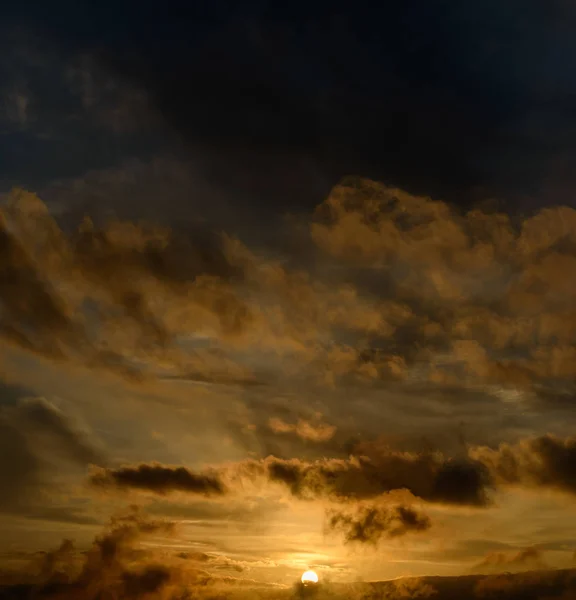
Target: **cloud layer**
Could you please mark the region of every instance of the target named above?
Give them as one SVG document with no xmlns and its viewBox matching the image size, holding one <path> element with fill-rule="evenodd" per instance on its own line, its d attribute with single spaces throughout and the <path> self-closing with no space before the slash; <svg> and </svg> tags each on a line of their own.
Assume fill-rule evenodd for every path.
<svg viewBox="0 0 576 600">
<path fill-rule="evenodd" d="M 36 196 L 16 191 L 2 211 L 3 339 L 53 359 L 75 360 L 135 377 L 165 370 L 163 375 L 249 383 L 259 376 L 249 365 L 248 352 L 284 356 L 285 375 L 303 373 L 325 382 L 422 382 L 429 385 L 519 388 L 539 394 L 569 394 L 573 379 L 572 285 L 564 275 L 575 263 L 576 212 L 568 207 L 548 208 L 519 222 L 505 214 L 479 208 L 462 214 L 443 202 L 417 197 L 371 182 L 353 180 L 336 187 L 308 225 L 323 273 L 304 270 L 292 256 L 279 261 L 254 252 L 237 240 L 199 230 L 183 235 L 162 228 L 114 221 L 100 227 L 86 220 L 72 236 L 62 231 Z M 211 340 L 209 348 L 200 348 L 192 342 L 199 334 Z"/>
<path fill-rule="evenodd" d="M 122 393 L 138 393 L 161 406 L 150 421 L 149 444 L 139 457 L 137 449 L 111 456 L 55 404 L 39 399 L 14 401 L 10 392 L 0 416 L 7 461 L 5 471 L 8 491 L 3 510 L 38 518 L 69 512 L 68 519 L 88 523 L 90 511 L 74 511 L 56 500 L 43 512 L 29 500 L 42 489 L 50 498 L 51 473 L 83 474 L 92 465 L 88 495 L 97 488 L 107 503 L 128 492 L 192 503 L 218 503 L 207 522 L 224 513 L 220 506 L 246 495 L 248 489 L 279 497 L 289 506 L 327 509 L 327 519 L 344 540 L 389 543 L 407 533 L 426 532 L 425 539 L 445 520 L 472 510 L 490 516 L 506 494 L 542 489 L 570 498 L 576 491 L 569 407 L 574 388 L 573 285 L 566 275 L 576 258 L 576 212 L 566 207 L 548 208 L 529 216 L 508 215 L 487 205 L 468 211 L 366 180 L 350 179 L 337 186 L 315 213 L 292 218 L 284 242 L 272 248 L 201 227 L 175 228 L 116 220 L 86 219 L 74 227 L 55 218 L 36 195 L 15 189 L 0 208 L 0 257 L 0 333 L 13 363 L 31 361 L 87 378 L 99 373 Z M 105 435 L 118 426 L 97 418 Z M 217 428 L 218 441 L 208 435 Z"/>
</svg>

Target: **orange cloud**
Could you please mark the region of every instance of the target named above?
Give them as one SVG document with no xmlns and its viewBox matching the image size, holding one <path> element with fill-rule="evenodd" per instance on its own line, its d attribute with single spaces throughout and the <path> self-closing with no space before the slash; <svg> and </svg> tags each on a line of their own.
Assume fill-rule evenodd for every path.
<svg viewBox="0 0 576 600">
<path fill-rule="evenodd" d="M 296 424 L 289 424 L 279 418 L 270 418 L 268 422 L 269 428 L 276 433 L 292 433 L 304 440 L 319 442 L 324 442 L 330 440 L 334 435 L 336 431 L 336 427 L 321 423 L 315 424 L 303 419 L 299 419 Z"/>
</svg>

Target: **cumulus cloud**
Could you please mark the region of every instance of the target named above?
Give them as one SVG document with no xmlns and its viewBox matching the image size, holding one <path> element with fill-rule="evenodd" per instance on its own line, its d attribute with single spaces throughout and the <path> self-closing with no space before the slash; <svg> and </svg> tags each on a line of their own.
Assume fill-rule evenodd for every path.
<svg viewBox="0 0 576 600">
<path fill-rule="evenodd" d="M 362 278 L 363 287 L 386 298 L 393 298 L 407 306 L 404 315 L 384 348 L 394 348 L 409 364 L 428 362 L 427 376 L 432 382 L 458 385 L 467 382 L 528 386 L 561 380 L 569 384 L 573 374 L 572 364 L 574 320 L 570 309 L 575 289 L 564 273 L 571 272 L 575 260 L 576 210 L 566 207 L 546 208 L 520 221 L 505 213 L 475 209 L 466 212 L 458 211 L 444 203 L 365 180 L 348 180 L 335 188 L 329 197 L 319 208 L 310 228 L 311 235 L 319 249 L 336 263 L 345 264 Z"/>
<path fill-rule="evenodd" d="M 328 530 L 340 532 L 344 537 L 346 543 L 377 544 L 381 539 L 400 537 L 412 533 L 427 531 L 431 526 L 430 518 L 411 507 L 401 505 L 392 507 L 388 506 L 369 506 L 359 507 L 354 513 L 332 509 L 327 512 L 327 526 Z"/>
</svg>

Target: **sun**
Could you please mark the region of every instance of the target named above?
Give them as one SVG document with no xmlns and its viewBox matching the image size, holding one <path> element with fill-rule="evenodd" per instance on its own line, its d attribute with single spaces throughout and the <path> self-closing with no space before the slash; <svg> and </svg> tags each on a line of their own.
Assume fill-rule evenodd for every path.
<svg viewBox="0 0 576 600">
<path fill-rule="evenodd" d="M 307 570 L 309 571 L 304 572 L 301 578 L 301 581 L 304 585 L 309 584 L 314 584 L 318 583 L 318 576 L 316 572 L 312 570 Z"/>
</svg>

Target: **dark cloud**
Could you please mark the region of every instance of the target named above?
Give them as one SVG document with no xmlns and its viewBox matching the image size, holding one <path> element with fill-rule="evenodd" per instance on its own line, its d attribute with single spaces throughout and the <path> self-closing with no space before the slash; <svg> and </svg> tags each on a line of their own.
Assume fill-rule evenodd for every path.
<svg viewBox="0 0 576 600">
<path fill-rule="evenodd" d="M 434 501 L 452 504 L 485 505 L 487 501 L 486 491 L 491 485 L 491 477 L 489 472 L 479 463 L 475 461 L 455 460 L 448 460 L 441 467 L 436 474 L 430 498 Z"/>
<path fill-rule="evenodd" d="M 240 462 L 205 472 L 151 463 L 94 472 L 92 482 L 115 489 L 231 498 L 237 477 L 276 483 L 295 498 L 338 503 L 339 524 L 366 534 L 367 526 L 388 527 L 387 515 L 345 513 L 363 502 L 385 503 L 395 495 L 443 505 L 488 507 L 493 490 L 516 486 L 576 493 L 574 439 L 565 436 L 573 420 L 568 407 L 575 394 L 576 334 L 574 272 L 576 268 L 576 212 L 567 206 L 574 183 L 574 77 L 564 67 L 576 54 L 574 9 L 564 0 L 433 4 L 418 0 L 377 8 L 370 18 L 354 7 L 290 6 L 287 12 L 261 3 L 192 7 L 178 20 L 169 9 L 149 15 L 104 3 L 87 7 L 13 6 L 4 20 L 34 33 L 15 45 L 16 34 L 0 35 L 0 136 L 0 192 L 21 180 L 46 191 L 48 205 L 20 190 L 0 198 L 0 339 L 16 362 L 28 352 L 75 366 L 106 370 L 141 382 L 150 376 L 170 394 L 185 395 L 178 381 L 202 382 L 208 396 L 219 383 L 241 388 L 224 420 L 239 431 L 217 452 Z M 91 436 L 50 403 L 39 399 L 17 403 L 0 414 L 0 508 L 30 518 L 90 524 L 91 513 L 45 499 L 59 480 L 94 463 L 111 466 Z M 153 567 L 113 574 L 125 594 L 164 589 L 171 582 Z M 206 231 L 206 222 L 226 223 L 235 234 L 247 220 L 265 226 L 245 227 L 246 242 Z M 440 446 L 439 435 L 456 437 L 463 420 L 467 434 Z M 396 436 L 387 449 L 372 443 L 374 437 Z M 271 409 L 275 395 L 285 397 L 286 412 Z M 498 200 L 470 208 L 474 199 L 497 196 Z M 277 216 L 287 211 L 298 212 L 280 227 Z M 525 439 L 529 431 L 559 433 Z M 350 172 L 362 176 L 332 186 Z M 243 396 L 261 394 L 260 405 Z M 240 443 L 252 460 L 241 460 Z M 219 427 L 220 416 L 205 419 Z"/>
<path fill-rule="evenodd" d="M 242 272 L 226 257 L 222 237 L 202 229 L 183 235 L 173 235 L 167 228 L 114 221 L 99 227 L 87 218 L 74 233 L 65 233 L 50 215 L 46 207 L 35 195 L 16 189 L 0 212 L 0 275 L 2 279 L 0 333 L 8 342 L 49 358 L 82 363 L 86 366 L 106 369 L 131 378 L 142 375 L 142 367 L 155 357 L 173 368 L 178 365 L 179 376 L 191 376 L 198 370 L 197 377 L 209 380 L 215 376 L 206 370 L 211 357 L 195 360 L 176 349 L 176 338 L 187 327 L 191 333 L 209 320 L 225 336 L 233 336 L 243 331 L 251 321 L 250 311 L 231 286 L 231 280 L 241 278 Z M 198 301 L 193 305 L 189 303 L 192 296 Z M 227 377 L 234 379 L 233 370 Z"/>
<path fill-rule="evenodd" d="M 394 329 L 389 336 L 372 336 L 370 343 L 358 356 L 358 366 L 378 379 L 389 379 L 385 368 L 394 356 L 398 377 L 402 380 L 417 367 L 421 377 L 436 385 L 461 387 L 463 382 L 524 390 L 572 390 L 573 322 L 570 306 L 575 290 L 563 275 L 575 264 L 574 239 L 576 212 L 565 206 L 544 209 L 526 218 L 515 218 L 510 214 L 487 208 L 465 212 L 426 197 L 415 197 L 402 191 L 361 179 L 350 179 L 338 186 L 318 209 L 310 228 L 312 238 L 334 265 L 345 266 L 347 276 L 356 281 L 358 289 L 395 303 L 387 305 L 386 322 Z"/>
<path fill-rule="evenodd" d="M 373 498 L 395 490 L 406 489 L 414 495 L 428 501 L 459 505 L 486 506 L 489 502 L 487 493 L 491 485 L 488 471 L 479 462 L 457 462 L 427 454 L 412 454 L 391 451 L 373 458 L 359 456 L 348 460 L 328 459 L 307 463 L 295 459 L 283 460 L 270 457 L 263 462 L 270 481 L 285 484 L 294 496 L 301 498 L 328 497 L 341 500 Z"/>
<path fill-rule="evenodd" d="M 157 129 L 153 111 L 149 110 L 145 94 L 114 77 L 109 70 L 103 71 L 91 58 L 89 52 L 67 52 L 27 26 L 12 28 L 8 25 L 6 11 L 2 23 L 0 73 L 2 84 L 0 91 L 0 131 L 4 140 L 10 140 L 11 152 L 0 149 L 0 186 L 3 192 L 12 185 L 27 185 L 36 188 L 56 178 L 82 175 L 87 170 L 108 167 L 135 153 L 145 155 L 157 146 Z M 82 142 L 88 137 L 93 141 L 88 146 Z"/>
<path fill-rule="evenodd" d="M 576 439 L 571 437 L 563 439 L 553 435 L 549 434 L 539 437 L 529 438 L 521 441 L 516 444 L 501 444 L 496 450 L 485 447 L 476 448 L 471 451 L 472 456 L 486 465 L 497 481 L 513 485 L 551 488 L 572 494 L 576 494 Z"/>
<path fill-rule="evenodd" d="M 115 487 L 119 489 L 134 489 L 147 491 L 163 495 L 173 492 L 181 492 L 209 496 L 221 496 L 227 493 L 226 486 L 216 473 L 195 473 L 184 467 L 170 467 L 157 464 L 142 464 L 135 467 L 125 467 L 117 469 L 101 469 L 94 471 L 90 479 L 92 484 L 99 487 Z"/>
<path fill-rule="evenodd" d="M 361 445 L 363 453 L 348 459 L 322 459 L 311 461 L 270 457 L 262 460 L 241 462 L 219 471 L 196 473 L 184 467 L 169 467 L 155 464 L 96 471 L 91 479 L 94 484 L 113 487 L 142 489 L 161 494 L 177 491 L 210 495 L 221 495 L 228 492 L 223 478 L 232 477 L 264 478 L 287 487 L 291 494 L 300 499 L 329 498 L 342 501 L 375 498 L 396 490 L 405 490 L 428 502 L 453 505 L 486 506 L 490 504 L 490 491 L 497 486 L 517 485 L 526 487 L 543 486 L 575 494 L 573 482 L 573 455 L 576 444 L 571 438 L 561 439 L 551 435 L 522 440 L 515 445 L 502 444 L 497 450 L 482 446 L 468 448 L 469 458 L 450 458 L 437 453 L 407 453 L 377 446 Z"/>
<path fill-rule="evenodd" d="M 151 597 L 169 600 L 186 600 L 190 598 L 225 598 L 235 590 L 270 589 L 276 587 L 250 579 L 234 577 L 221 573 L 228 571 L 239 573 L 246 568 L 242 562 L 215 554 L 171 552 L 142 544 L 157 536 L 170 537 L 175 534 L 175 525 L 172 521 L 150 519 L 134 506 L 127 514 L 112 518 L 101 534 L 97 535 L 89 549 L 82 552 L 71 540 L 64 540 L 55 550 L 39 552 L 32 556 L 21 572 L 0 573 L 0 599 L 39 598 L 66 600 L 94 600 L 98 598 L 133 598 L 138 600 Z M 253 598 L 249 590 L 245 597 Z"/>
<path fill-rule="evenodd" d="M 122 273 L 148 273 L 155 279 L 175 289 L 201 276 L 213 276 L 228 279 L 241 277 L 241 271 L 231 263 L 224 253 L 222 240 L 217 233 L 202 228 L 189 226 L 186 235 L 176 233 L 172 235 L 170 230 L 153 225 L 138 224 L 131 222 L 117 222 L 102 226 L 98 226 L 86 220 L 72 239 L 75 255 L 81 269 L 89 277 L 97 279 L 99 285 L 111 285 L 108 279 L 117 277 Z M 122 239 L 123 234 L 130 239 Z"/>
<path fill-rule="evenodd" d="M 408 4 L 388 5 L 375 9 L 370 20 L 361 9 L 347 5 L 334 12 L 297 3 L 288 14 L 255 2 L 235 8 L 217 2 L 213 8 L 192 9 L 178 25 L 167 16 L 144 17 L 137 24 L 120 21 L 107 37 L 84 25 L 86 36 L 73 37 L 101 50 L 99 62 L 121 79 L 143 90 L 165 121 L 189 146 L 202 148 L 209 176 L 236 191 L 246 204 L 254 197 L 263 210 L 314 204 L 343 175 L 355 173 L 384 180 L 416 190 L 456 197 L 529 193 L 543 188 L 552 176 L 569 182 L 572 177 L 561 168 L 562 158 L 573 154 L 574 148 L 559 131 L 574 128 L 573 117 L 564 99 L 573 91 L 573 81 L 558 70 L 558 55 L 573 56 L 576 52 L 570 33 L 574 27 L 574 13 L 567 3 L 514 2 L 503 7 L 495 0 L 472 7 L 449 1 L 440 7 L 417 0 Z M 110 31 L 103 12 L 96 10 L 92 17 L 106 32 Z M 69 37 L 58 23 L 59 36 Z"/>
<path fill-rule="evenodd" d="M 327 514 L 327 529 L 342 533 L 347 543 L 377 544 L 382 538 L 394 538 L 413 533 L 427 531 L 431 526 L 431 521 L 427 516 L 410 507 L 404 506 L 392 506 L 373 507 L 362 507 L 352 514 L 338 510 L 329 510 Z"/>
<path fill-rule="evenodd" d="M 52 550 L 37 552 L 31 565 L 30 572 L 38 579 L 49 584 L 62 583 L 67 582 L 81 560 L 76 547 L 73 541 L 69 539 L 64 539 L 59 546 Z"/>
<path fill-rule="evenodd" d="M 3 492 L 0 502 L 0 506 L 5 510 L 15 510 L 36 494 L 40 484 L 43 462 L 33 450 L 31 444 L 26 435 L 5 418 L 0 417 L 0 474 Z"/>
<path fill-rule="evenodd" d="M 9 378 L 3 379 L 7 375 L 0 370 L 0 405 L 13 405 L 17 403 L 19 399 L 33 396 L 34 392 L 27 387 L 10 382 Z"/>
<path fill-rule="evenodd" d="M 92 549 L 87 553 L 87 560 L 82 572 L 88 576 L 102 565 L 107 566 L 115 564 L 121 558 L 124 551 L 131 548 L 135 541 L 144 536 L 158 534 L 171 534 L 174 530 L 174 523 L 169 521 L 148 519 L 136 508 L 126 515 L 112 518 L 110 524 L 109 529 L 95 539 Z"/>
<path fill-rule="evenodd" d="M 490 503 L 490 491 L 501 486 L 545 487 L 571 494 L 576 494 L 576 473 L 575 469 L 576 441 L 572 438 L 561 438 L 548 434 L 540 437 L 523 439 L 514 444 L 503 443 L 496 449 L 483 446 L 468 447 L 466 459 L 454 459 L 437 454 L 421 453 L 405 453 L 384 449 L 378 445 L 370 453 L 370 444 L 363 444 L 360 448 L 367 453 L 347 460 L 333 459 L 306 463 L 298 460 L 282 460 L 272 457 L 263 461 L 270 480 L 285 484 L 295 496 L 300 498 L 323 497 L 364 499 L 374 497 L 396 489 L 405 489 L 426 501 L 457 505 L 485 506 Z"/>
<path fill-rule="evenodd" d="M 25 514 L 33 518 L 43 518 L 47 520 L 85 520 L 91 517 L 76 513 L 72 507 L 62 507 L 52 506 L 47 493 L 52 489 L 51 476 L 57 469 L 66 469 L 66 465 L 86 467 L 90 464 L 103 464 L 106 460 L 103 454 L 88 434 L 78 429 L 67 415 L 43 398 L 25 398 L 20 400 L 13 406 L 3 407 L 0 413 L 0 444 L 2 448 L 0 455 L 0 478 L 4 492 L 0 501 L 0 508 L 4 511 Z M 58 465 L 58 460 L 63 461 L 64 466 Z"/>
<path fill-rule="evenodd" d="M 0 326 L 3 335 L 28 349 L 34 349 L 35 345 L 28 332 L 32 331 L 39 339 L 39 350 L 48 356 L 57 357 L 61 355 L 59 340 L 71 340 L 80 345 L 83 341 L 75 325 L 68 315 L 68 310 L 65 304 L 51 288 L 51 286 L 45 284 L 31 258 L 9 230 L 5 216 L 0 214 L 0 275 L 2 283 L 1 301 L 3 310 L 3 316 Z M 50 333 L 55 333 L 56 337 L 49 342 Z"/>
<path fill-rule="evenodd" d="M 99 226 L 87 218 L 73 234 L 61 230 L 37 196 L 15 191 L 4 211 L 5 281 L 0 297 L 5 306 L 1 325 L 8 341 L 45 356 L 110 370 L 128 377 L 149 376 L 240 385 L 269 381 L 274 368 L 287 379 L 302 378 L 311 384 L 390 387 L 394 385 L 446 390 L 480 390 L 504 397 L 507 393 L 566 394 L 573 388 L 576 325 L 570 311 L 576 290 L 563 274 L 576 266 L 574 234 L 576 211 L 566 207 L 548 208 L 522 220 L 486 207 L 463 213 L 447 204 L 362 179 L 350 179 L 337 186 L 308 223 L 309 235 L 316 247 L 311 267 L 292 264 L 289 256 L 275 259 L 230 237 L 198 231 L 174 232 L 168 228 L 115 220 Z M 37 307 L 30 298 L 42 299 Z"/>
<path fill-rule="evenodd" d="M 363 456 L 353 457 L 349 459 L 322 459 L 308 462 L 297 459 L 282 459 L 271 456 L 260 461 L 253 460 L 232 464 L 228 467 L 197 473 L 183 467 L 171 467 L 158 464 L 147 464 L 116 469 L 96 469 L 90 479 L 94 485 L 122 489 L 140 489 L 162 494 L 179 491 L 193 494 L 222 495 L 228 492 L 224 480 L 229 478 L 233 481 L 240 477 L 254 480 L 263 479 L 286 486 L 292 495 L 300 499 L 330 498 L 337 501 L 358 500 L 375 498 L 396 490 L 406 490 L 425 501 L 459 505 L 485 506 L 489 503 L 488 492 L 491 484 L 488 472 L 480 462 L 457 462 L 430 454 L 413 454 L 390 451 L 373 459 Z"/>
<path fill-rule="evenodd" d="M 147 156 L 167 147 L 176 154 L 193 154 L 208 182 L 234 199 L 239 212 L 266 213 L 265 223 L 271 215 L 316 205 L 342 176 L 356 174 L 386 181 L 418 193 L 430 193 L 464 204 L 477 197 L 514 197 L 525 203 L 526 196 L 540 196 L 557 203 L 573 183 L 572 171 L 574 118 L 568 101 L 575 89 L 571 76 L 558 65 L 576 55 L 574 12 L 568 1 L 556 0 L 543 5 L 535 0 L 507 3 L 505 8 L 495 0 L 476 6 L 450 1 L 438 6 L 416 0 L 409 3 L 377 7 L 368 20 L 364 11 L 349 4 L 333 11 L 296 3 L 288 13 L 256 2 L 231 7 L 227 1 L 191 8 L 178 20 L 171 13 L 142 13 L 136 22 L 127 3 L 94 5 L 82 13 L 68 3 L 54 13 L 69 15 L 62 22 L 38 4 L 26 11 L 15 5 L 4 20 L 2 55 L 7 113 L 3 124 L 15 141 L 3 158 L 5 180 L 19 183 L 72 176 L 120 162 L 128 156 Z M 14 19 L 28 35 L 23 49 L 14 43 Z M 112 26 L 109 11 L 118 10 Z"/>
<path fill-rule="evenodd" d="M 46 436 L 53 442 L 56 450 L 61 454 L 82 465 L 93 464 L 102 464 L 107 462 L 101 451 L 97 450 L 87 434 L 81 431 L 66 414 L 44 398 L 23 398 L 18 404 L 16 412 L 16 418 L 28 432 L 31 436 Z"/>
<path fill-rule="evenodd" d="M 148 594 L 158 593 L 169 581 L 171 576 L 171 572 L 168 568 L 161 566 L 150 566 L 143 569 L 122 573 L 123 592 L 125 598 L 140 598 Z"/>
<path fill-rule="evenodd" d="M 132 550 L 136 548 L 140 539 L 153 535 L 170 535 L 173 530 L 173 524 L 165 521 L 154 521 L 147 519 L 135 511 L 125 516 L 113 518 L 107 530 L 96 538 L 91 548 L 81 556 L 70 540 L 66 540 L 54 551 L 42 553 L 37 566 L 37 581 L 29 592 L 33 592 L 35 597 L 58 598 L 95 598 L 102 594 L 119 594 L 123 597 L 132 598 L 140 598 L 149 593 L 159 592 L 170 580 L 171 572 L 168 566 L 151 564 L 133 565 L 131 559 Z"/>
</svg>

